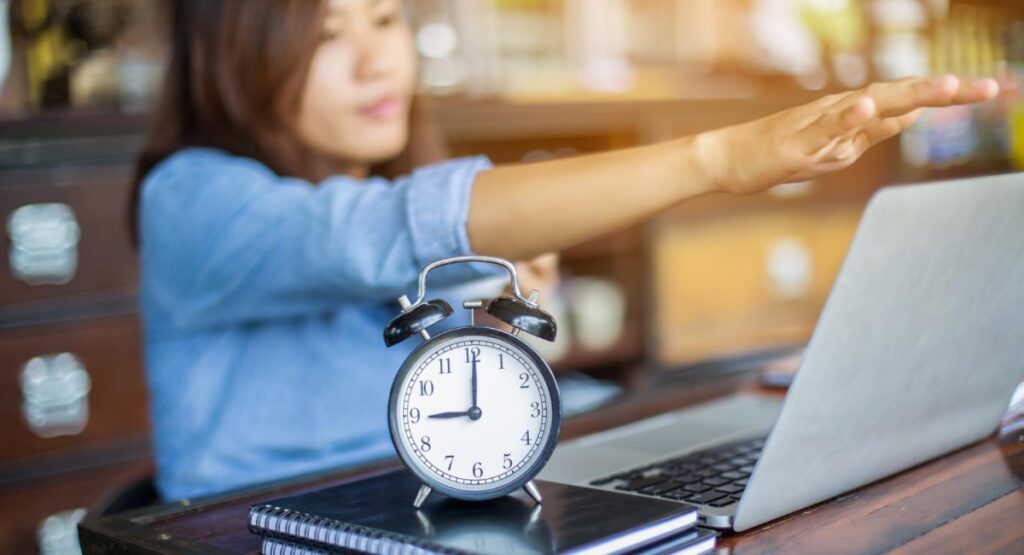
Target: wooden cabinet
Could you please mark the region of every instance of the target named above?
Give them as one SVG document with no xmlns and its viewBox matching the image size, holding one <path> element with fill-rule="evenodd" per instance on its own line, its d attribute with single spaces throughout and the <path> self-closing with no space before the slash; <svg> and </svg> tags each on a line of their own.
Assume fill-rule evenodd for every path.
<svg viewBox="0 0 1024 555">
<path fill-rule="evenodd" d="M 137 259 L 126 224 L 130 186 L 130 164 L 126 161 L 110 164 L 45 164 L 0 170 L 0 334 L 0 553 L 67 553 L 76 543 L 75 523 L 94 509 L 98 500 L 116 488 L 151 472 L 148 412 L 140 324 L 136 313 Z"/>
</svg>

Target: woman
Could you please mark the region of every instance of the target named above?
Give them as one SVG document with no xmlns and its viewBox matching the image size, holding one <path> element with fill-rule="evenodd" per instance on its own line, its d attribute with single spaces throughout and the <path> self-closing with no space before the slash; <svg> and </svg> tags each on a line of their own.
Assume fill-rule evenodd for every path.
<svg viewBox="0 0 1024 555">
<path fill-rule="evenodd" d="M 866 149 L 906 128 L 922 107 L 983 101 L 996 95 L 992 80 L 910 79 L 826 98 L 755 122 L 647 146 L 547 162 L 494 168 L 484 156 L 439 162 L 412 101 L 416 58 L 400 0 L 192 0 L 175 2 L 174 44 L 165 89 L 148 144 L 140 158 L 134 212 L 141 246 L 143 302 L 159 488 L 165 498 L 193 496 L 260 481 L 393 455 L 384 414 L 389 384 L 412 344 L 384 349 L 381 328 L 397 311 L 394 298 L 410 289 L 422 265 L 439 258 L 474 253 L 525 261 L 627 226 L 693 197 L 713 192 L 755 193 L 788 181 L 803 180 L 850 165 Z M 443 276 L 445 286 L 464 285 L 488 271 L 457 267 Z"/>
</svg>

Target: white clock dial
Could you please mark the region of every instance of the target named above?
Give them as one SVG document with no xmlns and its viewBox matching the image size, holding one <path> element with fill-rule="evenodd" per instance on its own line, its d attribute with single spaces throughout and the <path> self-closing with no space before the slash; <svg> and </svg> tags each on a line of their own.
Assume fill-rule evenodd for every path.
<svg viewBox="0 0 1024 555">
<path fill-rule="evenodd" d="M 442 339 L 415 354 L 407 363 L 408 370 L 397 390 L 399 397 L 393 405 L 397 447 L 404 452 L 404 458 L 419 471 L 451 488 L 462 491 L 489 491 L 499 488 L 532 470 L 545 450 L 554 420 L 552 398 L 544 375 L 531 356 L 511 342 L 496 336 L 462 334 Z M 474 401 L 474 366 L 476 375 L 476 393 Z"/>
</svg>

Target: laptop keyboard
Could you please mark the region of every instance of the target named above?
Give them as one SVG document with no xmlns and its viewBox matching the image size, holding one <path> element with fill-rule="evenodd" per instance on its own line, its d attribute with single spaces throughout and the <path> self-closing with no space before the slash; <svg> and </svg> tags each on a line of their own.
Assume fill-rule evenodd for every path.
<svg viewBox="0 0 1024 555">
<path fill-rule="evenodd" d="M 615 489 L 633 492 L 714 507 L 725 507 L 738 501 L 764 445 L 766 437 L 758 437 L 718 446 L 591 481 L 591 485 L 601 486 L 613 484 Z"/>
</svg>

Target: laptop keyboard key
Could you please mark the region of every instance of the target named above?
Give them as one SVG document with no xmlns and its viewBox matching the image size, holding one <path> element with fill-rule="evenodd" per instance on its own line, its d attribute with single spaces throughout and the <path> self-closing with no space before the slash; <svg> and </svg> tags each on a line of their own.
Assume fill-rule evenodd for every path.
<svg viewBox="0 0 1024 555">
<path fill-rule="evenodd" d="M 732 480 L 744 479 L 749 477 L 749 473 L 747 473 L 736 471 L 731 471 L 727 472 L 721 473 L 721 477 L 726 478 Z"/>
<path fill-rule="evenodd" d="M 718 486 L 722 486 L 731 482 L 730 480 L 724 478 L 716 477 L 711 478 L 703 479 L 702 483 L 713 487 Z"/>
<path fill-rule="evenodd" d="M 637 479 L 615 487 L 617 489 L 629 491 L 634 491 L 656 484 L 667 481 L 669 477 L 662 475 Z"/>
<path fill-rule="evenodd" d="M 694 504 L 705 505 L 727 496 L 719 492 L 710 491 L 705 493 L 688 498 L 687 501 Z"/>
<path fill-rule="evenodd" d="M 723 497 L 723 498 L 713 501 L 707 504 L 713 507 L 722 507 L 734 504 L 736 501 L 731 498 L 727 497 Z"/>
<path fill-rule="evenodd" d="M 705 485 L 701 483 L 694 483 L 685 485 L 682 489 L 695 493 L 702 493 L 712 489 L 712 486 Z"/>
<path fill-rule="evenodd" d="M 694 495 L 694 492 L 688 491 L 681 488 L 662 493 L 660 496 L 666 498 L 674 500 L 684 500 Z"/>
<path fill-rule="evenodd" d="M 637 491 L 645 494 L 658 495 L 679 488 L 682 484 L 674 480 L 670 480 L 665 482 L 643 488 Z"/>
<path fill-rule="evenodd" d="M 746 489 L 742 486 L 733 484 L 727 484 L 714 488 L 718 491 L 729 494 L 739 493 Z"/>
<path fill-rule="evenodd" d="M 613 480 L 630 481 L 642 477 L 642 473 L 632 471 L 624 472 L 613 475 L 611 478 Z"/>
</svg>

